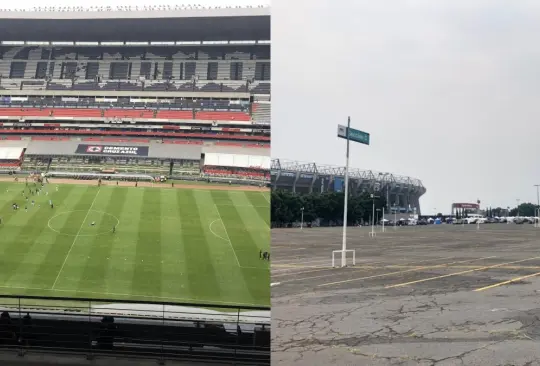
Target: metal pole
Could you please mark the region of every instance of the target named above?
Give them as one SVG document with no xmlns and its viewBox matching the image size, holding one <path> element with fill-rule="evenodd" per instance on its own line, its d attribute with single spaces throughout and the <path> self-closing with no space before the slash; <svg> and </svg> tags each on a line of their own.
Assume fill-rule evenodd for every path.
<svg viewBox="0 0 540 366">
<path fill-rule="evenodd" d="M 539 189 L 540 185 L 536 184 L 537 192 L 537 206 L 535 210 L 535 227 L 540 227 L 539 223 L 537 221 L 536 217 L 540 216 L 540 193 Z"/>
<path fill-rule="evenodd" d="M 301 230 L 303 230 L 303 220 L 304 222 L 303 215 L 304 209 L 302 206 L 301 211 Z"/>
<path fill-rule="evenodd" d="M 389 194 L 389 187 L 387 182 L 386 185 L 387 190 L 386 199 L 386 206 L 389 210 L 390 209 Z"/>
<path fill-rule="evenodd" d="M 382 211 L 382 232 L 385 232 L 385 209 L 383 206 Z"/>
<path fill-rule="evenodd" d="M 346 135 L 347 136 L 346 143 L 346 156 L 345 179 L 344 204 L 343 234 L 342 243 L 342 261 L 341 266 L 344 267 L 346 266 L 346 240 L 347 222 L 348 200 L 348 182 L 349 176 L 348 178 L 349 160 L 349 141 L 350 119 L 349 115 L 348 120 Z"/>
<path fill-rule="evenodd" d="M 374 199 L 373 197 L 372 212 L 372 236 L 374 236 L 374 230 L 375 214 L 375 210 Z"/>
<path fill-rule="evenodd" d="M 394 206 L 394 230 L 396 229 L 397 221 L 397 208 L 398 207 Z"/>
</svg>

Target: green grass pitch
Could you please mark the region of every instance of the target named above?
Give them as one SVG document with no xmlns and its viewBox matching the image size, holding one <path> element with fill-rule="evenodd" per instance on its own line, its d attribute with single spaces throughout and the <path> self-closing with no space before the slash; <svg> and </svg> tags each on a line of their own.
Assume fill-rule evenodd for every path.
<svg viewBox="0 0 540 366">
<path fill-rule="evenodd" d="M 270 278 L 268 262 L 259 259 L 259 250 L 270 250 L 270 225 L 269 193 L 257 192 L 196 189 L 145 188 L 87 185 L 57 185 L 52 181 L 40 195 L 29 196 L 28 204 L 23 194 L 24 183 L 0 182 L 0 293 L 6 294 L 97 298 L 238 305 L 270 305 Z M 11 208 L 15 202 L 21 207 L 16 212 Z M 50 199 L 55 208 L 48 205 Z"/>
</svg>

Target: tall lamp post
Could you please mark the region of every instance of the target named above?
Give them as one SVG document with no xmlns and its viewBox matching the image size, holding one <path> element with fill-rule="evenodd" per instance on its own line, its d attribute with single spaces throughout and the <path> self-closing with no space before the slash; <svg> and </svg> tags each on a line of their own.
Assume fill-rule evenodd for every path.
<svg viewBox="0 0 540 366">
<path fill-rule="evenodd" d="M 372 204 L 372 221 L 371 225 L 372 229 L 370 235 L 371 237 L 375 237 L 376 235 L 374 230 L 375 214 L 375 198 L 379 198 L 380 197 L 373 195 L 375 194 L 371 194 Z"/>
<path fill-rule="evenodd" d="M 535 186 L 537 190 L 537 206 L 535 210 L 535 227 L 539 227 L 540 226 L 537 220 L 539 220 L 536 218 L 540 216 L 540 189 L 539 191 L 540 185 L 538 184 L 537 184 L 533 186 Z"/>
<path fill-rule="evenodd" d="M 394 204 L 394 226 L 393 224 L 394 231 L 397 227 L 397 205 Z"/>
<path fill-rule="evenodd" d="M 301 230 L 303 230 L 304 216 L 304 207 L 301 207 L 301 228 L 300 226 Z"/>
</svg>

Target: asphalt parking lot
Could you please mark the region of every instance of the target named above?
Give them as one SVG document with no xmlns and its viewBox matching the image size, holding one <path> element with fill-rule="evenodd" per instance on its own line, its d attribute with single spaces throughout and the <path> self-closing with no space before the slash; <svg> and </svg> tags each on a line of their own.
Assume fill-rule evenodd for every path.
<svg viewBox="0 0 540 366">
<path fill-rule="evenodd" d="M 356 265 L 343 268 L 331 268 L 331 251 L 341 249 L 341 228 L 287 229 L 272 229 L 272 363 L 278 365 L 454 365 L 527 366 L 540 365 L 540 230 L 531 225 L 486 224 L 477 229 L 476 225 L 435 225 L 416 227 L 389 228 L 383 234 L 379 227 L 376 238 L 369 238 L 370 228 L 348 228 L 348 249 L 356 250 Z"/>
</svg>

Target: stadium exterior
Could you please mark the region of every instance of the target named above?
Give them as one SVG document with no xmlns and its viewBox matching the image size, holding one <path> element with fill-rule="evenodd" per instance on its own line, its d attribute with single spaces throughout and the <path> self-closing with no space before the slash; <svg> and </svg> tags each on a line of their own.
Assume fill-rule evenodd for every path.
<svg viewBox="0 0 540 366">
<path fill-rule="evenodd" d="M 419 199 L 427 191 L 419 179 L 389 173 L 385 173 L 368 170 L 349 169 L 349 190 L 354 196 L 363 192 L 377 193 L 386 197 L 388 211 L 396 210 L 401 213 L 414 212 L 421 215 Z M 345 173 L 345 167 L 341 167 L 299 162 L 280 159 L 271 159 L 271 185 L 273 189 L 287 190 L 298 193 L 333 192 L 339 192 L 343 190 Z"/>
</svg>

